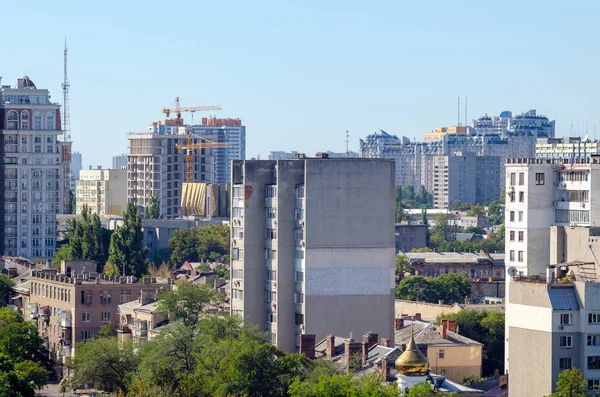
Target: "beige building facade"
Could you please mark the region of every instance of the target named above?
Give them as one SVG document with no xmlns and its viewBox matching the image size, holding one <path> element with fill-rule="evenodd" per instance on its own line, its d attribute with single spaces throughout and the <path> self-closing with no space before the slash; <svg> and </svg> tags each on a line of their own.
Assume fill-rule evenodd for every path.
<svg viewBox="0 0 600 397">
<path fill-rule="evenodd" d="M 88 206 L 92 213 L 97 213 L 100 215 L 121 215 L 127 206 L 127 170 L 123 169 L 91 169 L 89 170 L 81 170 L 79 178 L 76 182 L 76 213 L 80 213 L 84 205 Z"/>
</svg>

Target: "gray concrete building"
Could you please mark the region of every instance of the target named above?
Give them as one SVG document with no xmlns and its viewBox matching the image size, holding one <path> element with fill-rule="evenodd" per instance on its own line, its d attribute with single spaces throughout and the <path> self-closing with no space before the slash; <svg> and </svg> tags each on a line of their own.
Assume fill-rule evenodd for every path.
<svg viewBox="0 0 600 397">
<path fill-rule="evenodd" d="M 427 247 L 427 226 L 422 224 L 397 223 L 395 226 L 395 238 L 396 252 L 409 252 L 413 249 Z"/>
<path fill-rule="evenodd" d="M 270 341 L 286 351 L 297 351 L 301 334 L 314 334 L 319 341 L 329 334 L 353 336 L 362 335 L 367 329 L 385 338 L 393 338 L 395 245 L 394 240 L 394 161 L 378 159 L 353 159 L 300 158 L 291 160 L 272 161 L 268 160 L 234 161 L 232 165 L 233 193 L 231 203 L 232 231 L 231 260 L 231 312 L 268 333 Z"/>
</svg>

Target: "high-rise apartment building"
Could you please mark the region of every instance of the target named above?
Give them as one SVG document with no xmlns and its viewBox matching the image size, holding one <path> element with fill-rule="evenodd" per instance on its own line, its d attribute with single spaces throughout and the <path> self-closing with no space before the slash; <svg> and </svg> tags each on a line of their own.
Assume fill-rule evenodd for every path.
<svg viewBox="0 0 600 397">
<path fill-rule="evenodd" d="M 232 230 L 231 263 L 231 315 L 237 315 L 267 332 L 271 341 L 286 351 L 297 351 L 301 334 L 315 334 L 318 341 L 329 334 L 346 336 L 361 335 L 368 329 L 386 338 L 393 338 L 394 298 L 394 161 L 378 159 L 351 159 L 300 158 L 292 160 L 272 161 L 268 160 L 234 161 L 232 165 L 233 191 L 231 205 Z"/>
<path fill-rule="evenodd" d="M 76 214 L 81 213 L 84 205 L 88 206 L 92 213 L 97 213 L 100 215 L 121 215 L 125 210 L 127 206 L 127 169 L 112 170 L 99 168 L 94 170 L 81 170 L 80 175 L 76 185 Z"/>
<path fill-rule="evenodd" d="M 563 138 L 538 138 L 536 144 L 536 158 L 551 159 L 571 159 L 591 157 L 600 153 L 600 141 L 592 141 L 578 137 L 565 137 Z"/>
<path fill-rule="evenodd" d="M 271 151 L 268 156 L 268 160 L 282 160 L 291 159 L 295 158 L 298 152 L 294 151 L 290 152 L 278 151 Z M 327 151 L 322 153 L 326 153 L 329 158 L 359 158 L 360 154 L 357 152 L 349 151 L 348 153 L 344 152 L 337 152 Z"/>
<path fill-rule="evenodd" d="M 112 169 L 116 170 L 125 169 L 127 168 L 127 154 L 122 154 L 114 156 L 113 155 L 112 162 Z"/>
<path fill-rule="evenodd" d="M 180 212 L 182 185 L 186 180 L 185 156 L 187 152 L 182 149 L 177 149 L 176 145 L 184 145 L 189 128 L 177 123 L 176 120 L 166 120 L 151 124 L 147 133 L 133 133 L 128 135 L 130 151 L 128 155 L 127 174 L 128 185 L 127 190 L 128 202 L 134 203 L 141 211 L 151 203 L 152 197 L 159 197 L 160 216 L 167 219 L 180 216 Z M 202 148 L 194 150 L 192 182 L 205 182 L 212 183 L 215 175 L 213 149 Z M 201 143 L 202 139 L 192 136 L 192 144 Z"/>
<path fill-rule="evenodd" d="M 79 174 L 82 169 L 82 154 L 78 152 L 72 152 L 71 157 L 70 173 L 69 186 L 70 191 L 75 195 L 76 186 L 76 182 L 79 177 Z"/>
<path fill-rule="evenodd" d="M 2 163 L 0 165 L 0 172 L 3 178 L 0 197 L 2 201 L 3 215 L 0 219 L 0 241 L 4 255 L 31 258 L 53 259 L 55 250 L 56 230 L 56 214 L 65 212 L 68 206 L 70 144 L 58 140 L 62 137 L 60 105 L 50 101 L 49 91 L 45 89 L 38 89 L 31 79 L 27 76 L 18 79 L 14 88 L 4 84 L 0 90 L 0 126 L 3 137 Z"/>
<path fill-rule="evenodd" d="M 473 121 L 473 126 L 477 134 L 497 134 L 504 137 L 516 134 L 519 135 L 531 135 L 537 138 L 554 138 L 555 134 L 555 121 L 550 121 L 546 116 L 538 115 L 535 109 L 533 109 L 515 116 L 509 111 L 504 111 L 498 116 L 491 117 L 487 115 Z"/>
</svg>

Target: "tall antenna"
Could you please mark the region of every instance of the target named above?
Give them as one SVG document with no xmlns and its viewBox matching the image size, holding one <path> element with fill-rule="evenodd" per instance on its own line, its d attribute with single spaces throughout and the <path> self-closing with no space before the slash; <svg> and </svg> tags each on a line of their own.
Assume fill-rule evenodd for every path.
<svg viewBox="0 0 600 397">
<path fill-rule="evenodd" d="M 460 126 L 461 124 L 460 120 L 461 116 L 460 111 L 460 95 L 458 95 L 458 102 L 457 100 L 458 109 L 457 126 Z"/>
<path fill-rule="evenodd" d="M 64 59 L 64 80 L 62 85 L 63 93 L 63 141 L 70 142 L 71 138 L 70 131 L 70 123 L 69 100 L 69 86 L 67 70 L 67 61 L 68 51 L 66 38 L 65 36 Z"/>
<path fill-rule="evenodd" d="M 349 134 L 347 129 L 346 131 L 346 156 L 348 159 L 349 155 Z"/>
</svg>

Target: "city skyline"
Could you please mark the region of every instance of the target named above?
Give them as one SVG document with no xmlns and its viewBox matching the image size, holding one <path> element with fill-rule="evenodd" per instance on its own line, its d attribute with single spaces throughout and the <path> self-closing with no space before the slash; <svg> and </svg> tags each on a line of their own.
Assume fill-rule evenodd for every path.
<svg viewBox="0 0 600 397">
<path fill-rule="evenodd" d="M 55 101 L 61 102 L 63 39 L 67 35 L 71 89 L 71 120 L 74 149 L 83 153 L 86 165 L 110 166 L 111 156 L 127 151 L 126 132 L 143 131 L 148 124 L 162 118 L 161 109 L 171 104 L 177 95 L 199 103 L 220 105 L 224 110 L 215 112 L 216 117 L 239 117 L 249 129 L 247 157 L 267 158 L 269 151 L 280 150 L 312 153 L 325 150 L 345 152 L 345 130 L 350 132 L 350 150 L 358 151 L 358 139 L 380 128 L 413 139 L 437 127 L 457 124 L 457 95 L 461 95 L 461 122 L 464 122 L 464 96 L 468 96 L 469 121 L 484 114 L 497 115 L 505 109 L 518 113 L 534 108 L 557 122 L 557 136 L 569 136 L 572 124 L 576 134 L 594 136 L 594 126 L 600 127 L 599 106 L 593 98 L 599 81 L 594 74 L 599 61 L 593 50 L 593 17 L 600 6 L 590 1 L 567 6 L 533 2 L 528 4 L 510 3 L 494 8 L 473 3 L 469 8 L 439 2 L 406 6 L 384 2 L 364 8 L 356 3 L 331 2 L 325 5 L 310 2 L 299 5 L 273 3 L 271 7 L 250 5 L 239 2 L 227 7 L 217 4 L 186 4 L 166 9 L 154 2 L 141 9 L 135 4 L 119 4 L 119 13 L 113 13 L 115 2 L 93 9 L 74 2 L 59 7 L 40 2 L 28 7 L 6 4 L 6 14 L 13 16 L 2 24 L 6 31 L 16 31 L 23 20 L 31 22 L 28 29 L 21 31 L 22 40 L 1 42 L 0 51 L 13 56 L 1 65 L 2 84 L 11 84 L 26 73 L 39 85 L 50 89 Z M 159 23 L 164 29 L 149 29 L 152 23 Z"/>
</svg>

